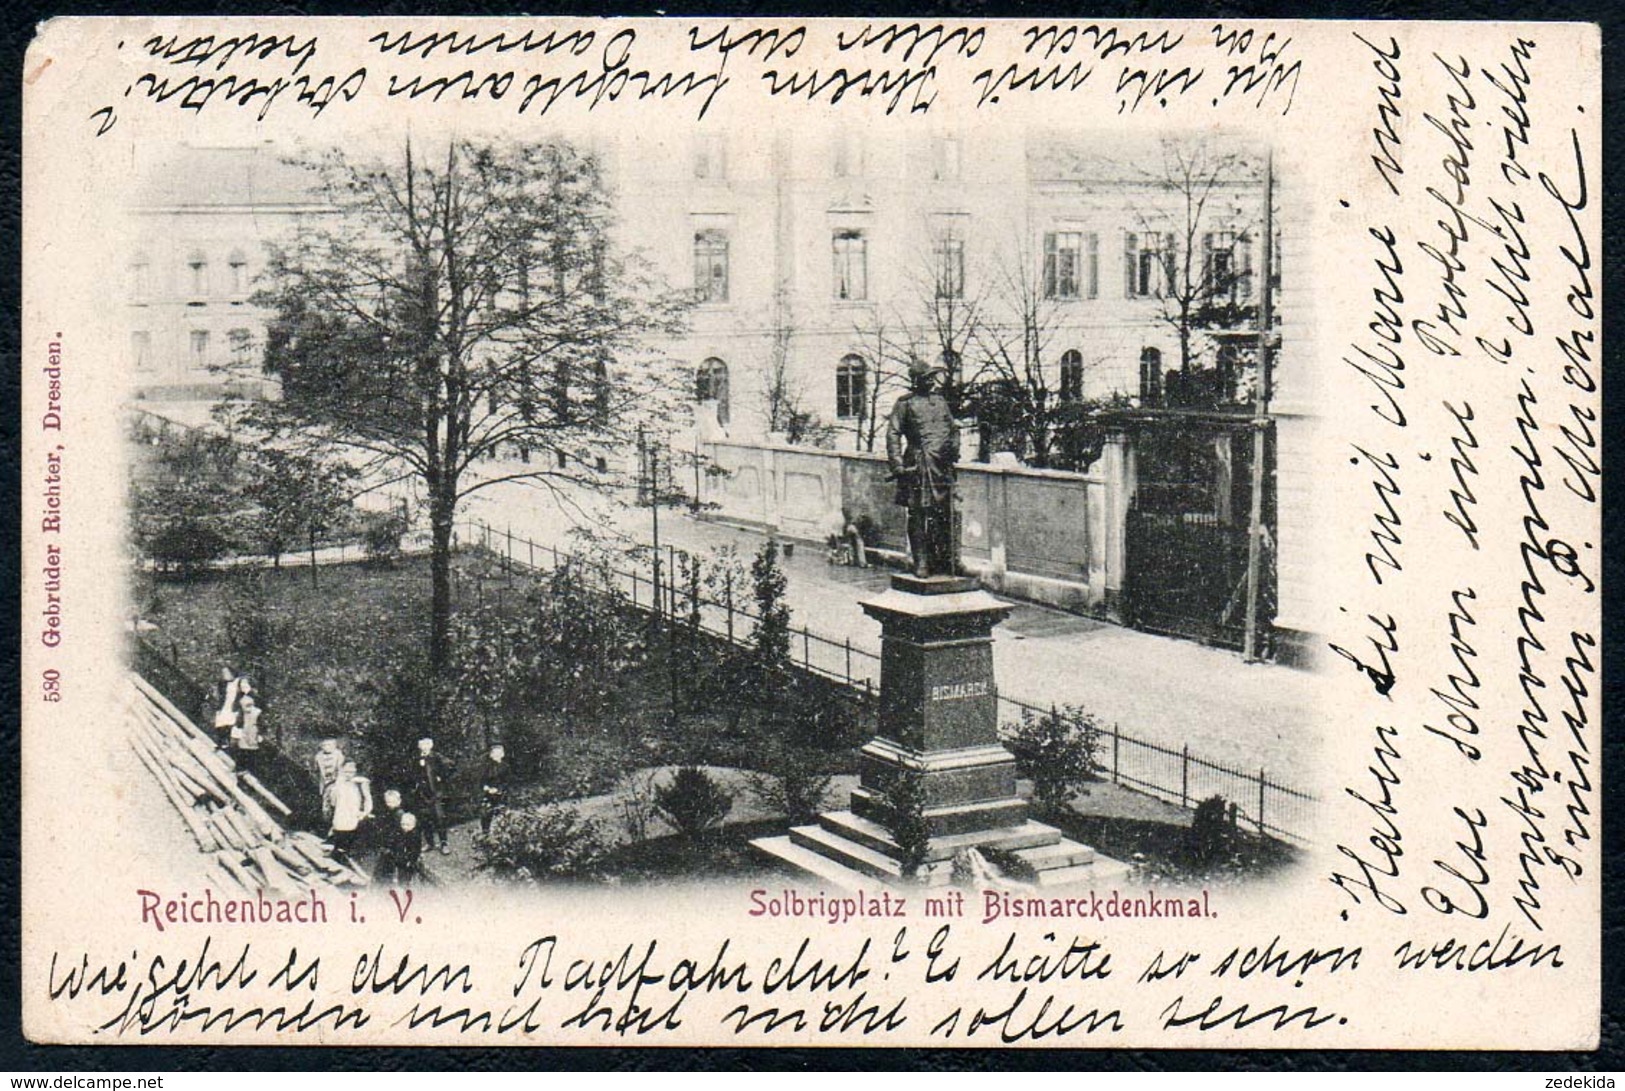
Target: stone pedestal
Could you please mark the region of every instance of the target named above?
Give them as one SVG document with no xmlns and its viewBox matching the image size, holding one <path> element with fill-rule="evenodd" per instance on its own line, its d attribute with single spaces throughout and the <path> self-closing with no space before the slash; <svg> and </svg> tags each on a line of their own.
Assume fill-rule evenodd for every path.
<svg viewBox="0 0 1625 1091">
<path fill-rule="evenodd" d="M 1099 880 L 1106 864 L 1115 878 L 1125 870 L 1028 815 L 1028 803 L 1018 795 L 1015 760 L 999 740 L 997 692 L 992 651 L 992 630 L 1012 609 L 967 578 L 893 576 L 890 589 L 860 606 L 883 626 L 879 732 L 861 751 L 860 786 L 852 792 L 849 809 L 823 813 L 815 825 L 793 828 L 786 837 L 759 839 L 757 848 L 827 882 L 848 886 L 902 878 L 901 851 L 889 830 L 895 825 L 888 792 L 900 776 L 917 782 L 931 844 L 917 878 L 932 886 L 950 881 L 954 854 L 969 848 L 1007 853 L 1016 870 L 1033 873 L 1040 885 Z"/>
</svg>

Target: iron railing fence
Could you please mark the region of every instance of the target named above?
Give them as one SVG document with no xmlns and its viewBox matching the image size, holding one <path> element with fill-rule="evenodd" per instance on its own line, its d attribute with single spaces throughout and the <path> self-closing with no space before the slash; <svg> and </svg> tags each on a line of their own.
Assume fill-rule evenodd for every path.
<svg viewBox="0 0 1625 1091">
<path fill-rule="evenodd" d="M 1096 764 L 1099 777 L 1188 809 L 1217 794 L 1234 807 L 1235 817 L 1261 833 L 1306 845 L 1311 839 L 1318 802 L 1313 795 L 1271 779 L 1267 769 L 1244 770 L 1192 753 L 1187 744 L 1176 749 L 1124 732 L 1115 724 L 1099 730 Z M 543 576 L 569 562 L 592 564 L 610 589 L 631 606 L 660 618 L 698 625 L 702 631 L 733 644 L 745 644 L 759 615 L 747 605 L 749 590 L 724 583 L 720 598 L 705 593 L 691 574 L 699 571 L 695 556 L 669 545 L 660 549 L 657 575 L 654 549 L 644 549 L 650 560 L 647 572 L 589 559 L 581 554 L 500 531 L 480 520 L 459 524 L 460 544 L 479 547 L 509 569 Z M 837 639 L 815 632 L 804 624 L 791 628 L 791 657 L 803 670 L 873 696 L 880 684 L 880 655 L 845 638 Z M 1039 705 L 1002 692 L 997 695 L 1002 709 L 1018 718 L 1024 713 L 1047 715 L 1056 711 L 1054 705 Z"/>
</svg>

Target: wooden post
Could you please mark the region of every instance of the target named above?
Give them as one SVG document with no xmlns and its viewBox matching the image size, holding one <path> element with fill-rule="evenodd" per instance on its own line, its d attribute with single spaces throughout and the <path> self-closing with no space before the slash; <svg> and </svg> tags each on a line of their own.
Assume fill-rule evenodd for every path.
<svg viewBox="0 0 1625 1091">
<path fill-rule="evenodd" d="M 1245 661 L 1254 662 L 1260 658 L 1258 622 L 1261 577 L 1263 520 L 1263 498 L 1270 389 L 1270 328 L 1272 303 L 1273 247 L 1273 149 L 1266 154 L 1264 185 L 1264 221 L 1262 247 L 1257 374 L 1255 385 L 1254 414 L 1252 425 L 1252 456 L 1246 580 L 1246 604 L 1243 653 Z"/>
</svg>

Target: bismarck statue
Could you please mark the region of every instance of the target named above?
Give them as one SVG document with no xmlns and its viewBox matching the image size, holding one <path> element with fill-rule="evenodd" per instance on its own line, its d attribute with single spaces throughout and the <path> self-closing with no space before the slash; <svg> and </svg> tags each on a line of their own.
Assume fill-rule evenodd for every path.
<svg viewBox="0 0 1625 1091">
<path fill-rule="evenodd" d="M 896 401 L 888 422 L 886 445 L 891 477 L 896 483 L 896 503 L 907 508 L 907 529 L 914 577 L 959 577 L 960 569 L 953 508 L 956 465 L 960 455 L 959 435 L 948 399 L 936 388 L 938 372 L 917 359 L 910 363 L 910 392 Z"/>
</svg>

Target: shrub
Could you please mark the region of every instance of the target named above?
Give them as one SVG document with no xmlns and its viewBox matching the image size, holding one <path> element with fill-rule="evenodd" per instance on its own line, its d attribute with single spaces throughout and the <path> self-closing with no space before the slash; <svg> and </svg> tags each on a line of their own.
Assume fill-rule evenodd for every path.
<svg viewBox="0 0 1625 1091">
<path fill-rule="evenodd" d="M 618 804 L 621 814 L 623 827 L 629 839 L 635 842 L 647 840 L 649 836 L 649 826 L 655 815 L 655 773 L 647 769 L 624 775 L 617 786 Z"/>
<path fill-rule="evenodd" d="M 231 552 L 232 544 L 225 536 L 200 522 L 185 520 L 178 520 L 159 529 L 152 537 L 147 547 L 148 554 L 157 564 L 160 570 L 177 574 L 182 580 L 194 578 L 198 572 Z"/>
<path fill-rule="evenodd" d="M 898 845 L 903 877 L 915 877 L 926 861 L 930 840 L 930 829 L 925 817 L 925 798 L 920 775 L 902 772 L 891 781 L 882 797 L 883 809 L 881 822 Z"/>
<path fill-rule="evenodd" d="M 363 544 L 369 561 L 381 564 L 394 564 L 402 554 L 402 542 L 407 529 L 405 520 L 397 513 L 386 513 L 368 518 L 362 532 Z"/>
<path fill-rule="evenodd" d="M 677 770 L 670 784 L 657 789 L 655 793 L 655 807 L 662 817 L 684 836 L 696 837 L 722 820 L 732 808 L 732 796 L 712 779 L 704 770 L 697 767 L 682 767 Z"/>
<path fill-rule="evenodd" d="M 749 779 L 750 791 L 765 807 L 784 813 L 795 825 L 812 822 L 825 807 L 833 775 L 821 769 L 822 756 L 814 752 L 785 747 L 769 759 L 770 769 L 752 774 Z"/>
<path fill-rule="evenodd" d="M 524 881 L 535 881 L 550 877 L 575 877 L 589 874 L 607 849 L 607 840 L 597 819 L 583 818 L 575 809 L 556 805 L 538 809 L 512 809 L 501 812 L 494 819 L 489 833 L 476 836 L 474 843 L 480 868 L 508 878 Z"/>
<path fill-rule="evenodd" d="M 1052 813 L 1062 810 L 1081 793 L 1083 783 L 1094 778 L 1097 768 L 1096 757 L 1100 742 L 1100 727 L 1095 717 L 1074 706 L 1068 705 L 1040 714 L 1025 708 L 1019 723 L 1006 725 L 1002 740 L 1016 759 L 1018 771 L 1032 782 L 1034 802 L 1041 812 Z"/>
<path fill-rule="evenodd" d="M 1236 852 L 1239 846 L 1240 835 L 1231 819 L 1230 806 L 1222 796 L 1214 795 L 1199 802 L 1193 816 L 1192 824 L 1187 832 L 1187 847 L 1194 861 L 1203 865 L 1211 865 L 1229 860 Z"/>
</svg>

